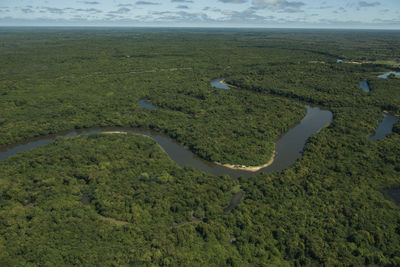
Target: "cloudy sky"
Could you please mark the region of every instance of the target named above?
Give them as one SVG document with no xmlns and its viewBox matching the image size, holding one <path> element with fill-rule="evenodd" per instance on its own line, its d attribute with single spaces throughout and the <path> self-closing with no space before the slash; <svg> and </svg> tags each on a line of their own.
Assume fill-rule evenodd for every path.
<svg viewBox="0 0 400 267">
<path fill-rule="evenodd" d="M 368 0 L 364 1 L 342 0 L 319 1 L 315 0 L 146 0 L 140 1 L 122 0 L 0 0 L 0 26 L 144 26 L 215 27 L 264 27 L 315 28 L 369 28 L 400 29 L 400 0 Z"/>
</svg>

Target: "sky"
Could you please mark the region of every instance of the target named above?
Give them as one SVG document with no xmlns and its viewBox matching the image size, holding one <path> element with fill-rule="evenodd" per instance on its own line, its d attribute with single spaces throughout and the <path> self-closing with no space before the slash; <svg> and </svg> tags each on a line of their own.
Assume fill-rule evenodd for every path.
<svg viewBox="0 0 400 267">
<path fill-rule="evenodd" d="M 141 27 L 145 26 L 158 27 L 249 27 L 276 28 L 354 28 L 377 29 L 400 29 L 400 0 L 368 0 L 364 1 L 344 0 L 323 1 L 311 0 L 140 0 L 136 1 L 128 0 L 0 0 L 0 26 L 132 26 Z"/>
</svg>

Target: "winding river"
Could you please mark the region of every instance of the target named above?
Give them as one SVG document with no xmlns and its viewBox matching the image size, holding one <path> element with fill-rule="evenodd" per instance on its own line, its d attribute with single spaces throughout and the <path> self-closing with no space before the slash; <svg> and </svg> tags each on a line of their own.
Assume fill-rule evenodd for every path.
<svg viewBox="0 0 400 267">
<path fill-rule="evenodd" d="M 305 144 L 307 140 L 311 135 L 316 133 L 323 127 L 332 121 L 333 117 L 332 113 L 328 110 L 324 110 L 317 107 L 305 105 L 307 112 L 304 118 L 277 141 L 275 149 L 274 160 L 272 164 L 256 172 L 252 172 L 243 170 L 236 170 L 218 165 L 201 159 L 183 146 L 166 135 L 147 130 L 115 127 L 111 128 L 96 128 L 80 130 L 67 131 L 57 134 L 44 137 L 33 138 L 27 141 L 0 147 L 0 162 L 17 153 L 33 149 L 37 147 L 45 145 L 53 141 L 57 138 L 66 138 L 75 136 L 106 132 L 126 132 L 145 135 L 155 140 L 166 152 L 175 163 L 182 167 L 189 166 L 199 171 L 217 175 L 228 175 L 233 178 L 244 177 L 250 177 L 256 174 L 282 170 L 291 166 L 301 155 Z M 378 128 L 376 135 L 369 139 L 374 141 L 383 137 L 392 129 L 394 123 L 398 121 L 398 118 L 388 114 L 385 114 L 384 118 Z M 223 212 L 228 212 L 237 206 L 240 202 L 245 192 L 241 191 L 232 196 L 230 204 Z M 223 78 L 219 78 L 211 81 L 211 86 L 221 89 L 227 90 L 231 89 L 228 85 L 223 83 Z M 147 102 L 147 99 L 141 99 L 138 106 L 156 111 L 157 107 Z M 400 190 L 396 188 L 388 191 L 389 195 L 399 204 L 400 199 L 399 194 Z M 363 80 L 359 84 L 364 91 L 369 92 L 370 90 L 367 82 Z M 387 78 L 391 73 L 378 76 L 381 78 Z M 392 73 L 399 76 L 400 73 Z"/>
<path fill-rule="evenodd" d="M 147 130 L 127 128 L 96 128 L 90 129 L 69 131 L 54 135 L 43 137 L 34 138 L 24 142 L 6 146 L 0 147 L 0 160 L 4 160 L 9 157 L 19 152 L 25 151 L 47 144 L 60 137 L 65 138 L 81 135 L 113 131 L 118 131 L 127 132 L 145 135 L 155 140 L 168 154 L 172 160 L 176 162 L 179 166 L 190 166 L 199 171 L 217 175 L 228 175 L 233 178 L 244 177 L 250 177 L 262 172 L 265 173 L 273 171 L 282 170 L 294 164 L 301 155 L 304 146 L 308 138 L 330 122 L 332 121 L 333 116 L 331 112 L 327 110 L 323 110 L 318 107 L 312 107 L 306 104 L 307 113 L 300 123 L 295 126 L 279 139 L 276 144 L 276 152 L 274 158 L 274 162 L 270 165 L 256 172 L 252 172 L 244 170 L 236 170 L 215 164 L 202 159 L 166 135 Z M 142 100 L 139 105 L 144 108 L 152 109 L 157 108 Z M 218 83 L 222 82 L 221 78 Z"/>
<path fill-rule="evenodd" d="M 166 135 L 147 130 L 117 127 L 113 128 L 93 128 L 89 129 L 68 131 L 53 135 L 42 137 L 33 138 L 26 141 L 10 145 L 0 147 L 0 160 L 4 160 L 9 157 L 19 152 L 25 151 L 48 144 L 57 138 L 65 138 L 82 135 L 113 131 L 127 132 L 145 135 L 155 140 L 168 154 L 172 160 L 180 166 L 189 166 L 199 171 L 217 175 L 228 175 L 233 178 L 244 177 L 250 177 L 260 173 L 265 173 L 282 170 L 291 166 L 301 155 L 305 144 L 307 140 L 311 135 L 316 133 L 323 127 L 333 120 L 333 114 L 328 110 L 324 110 L 318 107 L 313 107 L 306 104 L 307 113 L 300 123 L 295 126 L 280 138 L 276 143 L 274 160 L 272 164 L 255 172 L 243 170 L 237 170 L 218 165 L 200 158 L 189 150 Z M 378 128 L 376 135 L 369 139 L 374 141 L 384 137 L 392 128 L 394 123 L 398 121 L 397 117 L 385 113 L 384 118 Z M 223 83 L 223 78 L 212 80 L 211 85 L 215 87 L 227 90 L 232 88 Z M 146 99 L 141 99 L 139 105 L 143 108 L 155 110 L 157 108 L 146 101 Z"/>
</svg>

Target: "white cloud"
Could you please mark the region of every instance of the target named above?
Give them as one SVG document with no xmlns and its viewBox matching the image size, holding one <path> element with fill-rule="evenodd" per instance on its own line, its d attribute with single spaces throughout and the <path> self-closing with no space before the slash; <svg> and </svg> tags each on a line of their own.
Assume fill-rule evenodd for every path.
<svg viewBox="0 0 400 267">
<path fill-rule="evenodd" d="M 380 3 L 378 2 L 371 2 L 362 1 L 358 2 L 359 7 L 363 8 L 364 7 L 374 7 L 380 5 Z"/>
<path fill-rule="evenodd" d="M 262 9 L 269 9 L 273 11 L 278 11 L 294 13 L 295 12 L 301 12 L 301 6 L 302 8 L 305 4 L 305 3 L 298 1 L 277 0 L 252 0 L 252 3 L 255 8 Z"/>
<path fill-rule="evenodd" d="M 351 25 L 364 25 L 368 27 L 385 25 L 389 28 L 400 28 L 397 21 L 400 9 L 394 7 L 388 1 L 370 0 L 349 0 L 327 1 L 303 0 L 106 0 L 59 0 L 55 1 L 45 0 L 29 0 L 30 5 L 22 5 L 21 1 L 10 1 L 0 4 L 0 17 L 4 21 L 23 21 L 32 20 L 26 25 L 35 25 L 34 20 L 43 23 L 52 23 L 52 21 L 78 23 L 95 23 L 103 25 L 111 21 L 115 25 L 152 25 L 205 26 L 209 25 L 218 26 L 242 26 L 246 27 L 257 26 L 272 27 L 276 26 L 299 27 L 309 26 L 316 27 L 327 25 Z M 324 22 L 317 20 L 324 18 Z"/>
<path fill-rule="evenodd" d="M 232 4 L 240 4 L 245 3 L 248 1 L 246 0 L 219 0 L 220 2 Z"/>
</svg>

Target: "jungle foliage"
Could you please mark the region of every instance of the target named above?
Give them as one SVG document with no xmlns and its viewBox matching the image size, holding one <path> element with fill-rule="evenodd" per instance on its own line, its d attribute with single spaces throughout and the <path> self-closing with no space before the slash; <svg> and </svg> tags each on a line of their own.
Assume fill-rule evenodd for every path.
<svg viewBox="0 0 400 267">
<path fill-rule="evenodd" d="M 400 58 L 400 34 L 396 31 L 234 30 L 88 29 L 1 29 L 0 58 L 0 104 L 2 112 L 0 119 L 0 144 L 6 144 L 67 129 L 104 126 L 142 127 L 166 133 L 208 160 L 251 165 L 263 163 L 270 157 L 275 140 L 305 115 L 304 104 L 318 104 L 330 109 L 334 115 L 333 122 L 308 139 L 302 156 L 293 166 L 283 171 L 232 180 L 226 176 L 218 177 L 176 166 L 152 139 L 134 135 L 92 135 L 57 140 L 49 145 L 19 154 L 0 163 L 0 265 L 143 265 L 240 266 L 367 265 L 400 266 L 400 208 L 391 198 L 388 190 L 400 187 L 400 123 L 387 137 L 375 142 L 369 141 L 385 111 L 400 115 L 400 78 L 378 79 L 377 75 L 394 69 Z M 237 89 L 219 90 L 209 85 L 210 79 L 223 77 Z M 232 196 L 240 190 L 244 192 L 242 203 L 225 213 Z M 139 108 L 138 101 L 144 97 L 159 108 L 155 110 Z M 372 92 L 366 94 L 359 86 L 360 79 L 368 80 Z"/>
<path fill-rule="evenodd" d="M 210 222 L 213 218 L 221 216 L 225 207 L 229 204 L 232 186 L 238 183 L 227 176 L 216 179 L 212 176 L 197 172 L 190 168 L 180 168 L 170 160 L 167 154 L 150 138 L 137 135 L 113 135 L 100 134 L 57 140 L 49 145 L 13 157 L 0 166 L 1 172 L 0 231 L 0 262 L 2 266 L 24 266 L 34 263 L 41 266 L 72 265 L 90 265 L 161 264 L 171 263 L 187 265 L 191 263 L 214 262 L 221 265 L 229 255 L 237 254 L 229 244 L 230 232 L 217 222 Z M 226 256 L 216 258 L 220 252 Z"/>
</svg>

